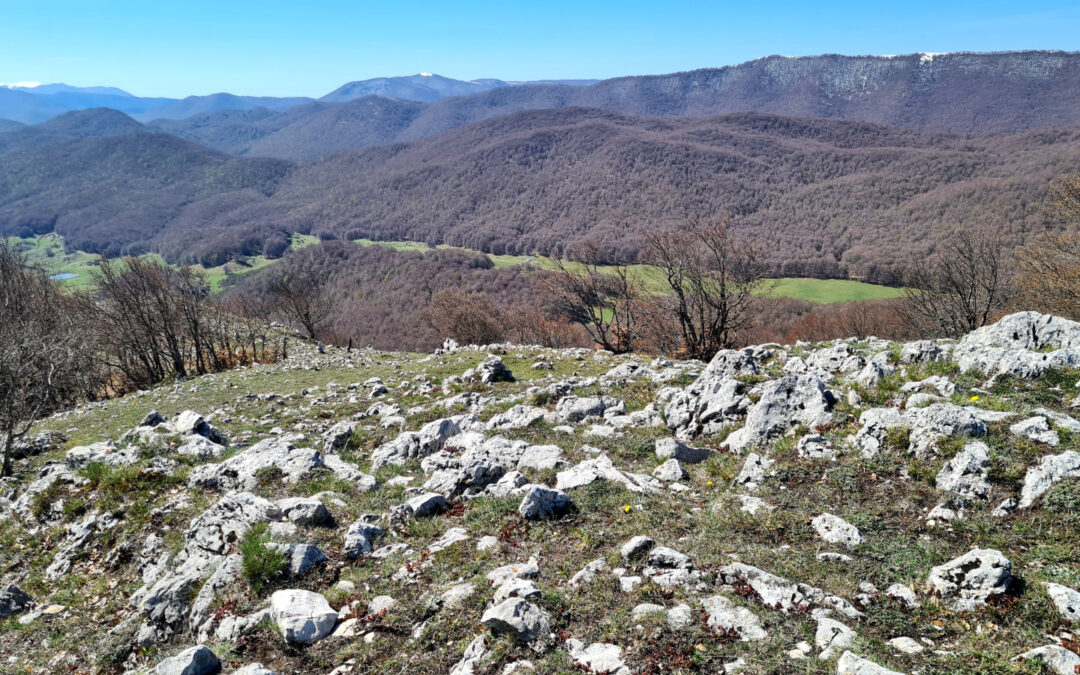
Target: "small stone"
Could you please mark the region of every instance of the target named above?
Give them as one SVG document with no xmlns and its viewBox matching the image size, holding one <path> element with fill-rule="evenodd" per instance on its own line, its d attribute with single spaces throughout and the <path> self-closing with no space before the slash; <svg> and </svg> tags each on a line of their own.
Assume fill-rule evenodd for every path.
<svg viewBox="0 0 1080 675">
<path fill-rule="evenodd" d="M 311 644 L 329 635 L 337 621 L 337 614 L 321 594 L 303 590 L 292 589 L 276 591 L 272 596 L 270 604 L 272 615 L 287 642 L 303 644 Z"/>
<path fill-rule="evenodd" d="M 812 524 L 813 528 L 822 539 L 830 543 L 841 544 L 853 549 L 864 542 L 863 536 L 857 528 L 840 518 L 829 513 L 825 513 L 813 519 Z"/>
<path fill-rule="evenodd" d="M 923 652 L 925 649 L 919 642 L 909 637 L 898 637 L 888 641 L 889 645 L 898 651 L 905 654 L 912 655 Z"/>
<path fill-rule="evenodd" d="M 150 671 L 151 675 L 209 675 L 220 670 L 221 664 L 218 658 L 209 648 L 202 645 L 189 648 L 172 657 L 165 659 L 159 663 Z"/>
<path fill-rule="evenodd" d="M 620 554 L 623 560 L 630 561 L 643 556 L 655 546 L 655 542 L 652 538 L 645 535 L 637 535 L 624 543 L 620 550 Z"/>
</svg>

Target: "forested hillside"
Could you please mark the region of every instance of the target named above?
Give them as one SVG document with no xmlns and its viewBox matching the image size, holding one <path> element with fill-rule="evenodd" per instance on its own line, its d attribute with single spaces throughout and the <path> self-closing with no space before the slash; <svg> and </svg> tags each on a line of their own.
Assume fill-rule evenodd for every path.
<svg viewBox="0 0 1080 675">
<path fill-rule="evenodd" d="M 229 157 L 162 133 L 68 141 L 0 157 L 0 232 L 13 235 L 59 231 L 69 246 L 96 252 L 158 251 L 172 261 L 220 264 L 234 257 L 255 254 L 281 255 L 292 231 L 331 238 L 429 241 L 496 253 L 557 254 L 586 240 L 596 241 L 608 261 L 637 259 L 644 233 L 730 213 L 739 231 L 765 244 L 775 273 L 787 276 L 854 276 L 891 284 L 911 257 L 924 255 L 956 229 L 988 229 L 1014 246 L 1055 225 L 1043 209 L 1048 184 L 1080 162 L 1080 129 L 1061 129 L 977 137 L 922 133 L 855 122 L 745 114 L 706 118 L 644 118 L 597 110 L 570 108 L 525 112 L 467 126 L 430 139 L 342 153 L 309 164 Z"/>
</svg>

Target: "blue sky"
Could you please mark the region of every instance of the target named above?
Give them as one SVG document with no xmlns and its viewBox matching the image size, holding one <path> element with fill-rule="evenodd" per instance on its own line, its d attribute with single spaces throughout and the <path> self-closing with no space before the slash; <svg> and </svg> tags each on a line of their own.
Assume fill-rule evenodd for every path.
<svg viewBox="0 0 1080 675">
<path fill-rule="evenodd" d="M 551 0 L 544 2 L 419 2 L 192 0 L 169 2 L 114 0 L 0 0 L 0 82 L 34 81 L 117 86 L 142 96 L 178 96 L 228 91 L 238 94 L 319 96 L 350 80 L 428 71 L 462 79 L 489 77 L 511 80 L 554 78 L 595 78 L 668 72 L 734 64 L 772 54 L 803 55 L 823 53 L 864 54 L 1031 49 L 1080 50 L 1080 2 L 923 2 L 687 2 L 682 0 L 602 2 Z"/>
</svg>

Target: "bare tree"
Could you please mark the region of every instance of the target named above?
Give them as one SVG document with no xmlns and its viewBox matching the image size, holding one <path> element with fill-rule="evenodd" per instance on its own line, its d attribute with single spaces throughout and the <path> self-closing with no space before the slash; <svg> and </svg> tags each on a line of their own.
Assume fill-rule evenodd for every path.
<svg viewBox="0 0 1080 675">
<path fill-rule="evenodd" d="M 718 219 L 705 224 L 694 224 L 685 230 L 655 233 L 648 237 L 649 259 L 661 272 L 671 293 L 670 306 L 678 321 L 681 337 L 680 352 L 689 357 L 708 360 L 719 350 L 737 345 L 740 332 L 750 327 L 761 309 L 762 297 L 770 289 L 771 283 L 767 278 L 768 269 L 759 250 L 749 243 L 738 239 L 733 234 L 726 219 Z"/>
<path fill-rule="evenodd" d="M 324 279 L 309 268 L 294 264 L 290 264 L 278 273 L 269 283 L 269 290 L 279 309 L 288 321 L 297 325 L 305 331 L 309 339 L 316 340 L 332 311 L 334 303 L 331 293 Z"/>
<path fill-rule="evenodd" d="M 87 371 L 80 328 L 65 300 L 53 282 L 39 271 L 27 268 L 24 256 L 6 241 L 0 239 L 0 434 L 3 440 L 3 458 L 0 475 L 11 476 L 14 445 L 18 439 L 28 433 L 35 421 L 74 400 L 81 393 Z"/>
<path fill-rule="evenodd" d="M 556 270 L 542 277 L 541 284 L 557 309 L 584 327 L 593 342 L 614 353 L 625 353 L 632 349 L 641 332 L 640 312 L 642 296 L 639 286 L 631 279 L 628 265 L 603 266 L 599 263 L 597 247 L 589 243 L 579 247 L 569 260 L 555 259 Z"/>
<path fill-rule="evenodd" d="M 1020 303 L 1023 307 L 1036 309 L 1073 319 L 1080 319 L 1080 235 L 1073 233 L 1055 233 L 1045 235 L 1016 251 L 1017 285 L 1021 296 Z M 1065 221 L 1080 221 L 1080 175 L 1063 176 L 1051 187 L 1051 193 L 1054 198 L 1051 214 Z"/>
<path fill-rule="evenodd" d="M 503 341 L 505 337 L 505 326 L 500 309 L 495 306 L 487 296 L 468 292 L 458 289 L 444 289 L 435 293 L 424 315 L 438 338 L 451 338 L 462 344 L 486 345 Z"/>
<path fill-rule="evenodd" d="M 960 232 L 929 258 L 917 261 L 911 266 L 905 280 L 905 300 L 900 309 L 903 316 L 921 335 L 937 337 L 959 337 L 988 323 L 1007 306 L 1011 298 L 1011 276 L 1000 241 L 980 233 Z"/>
<path fill-rule="evenodd" d="M 95 278 L 96 290 L 78 296 L 88 341 L 92 341 L 96 358 L 120 377 L 114 379 L 113 394 L 131 388 L 150 386 L 167 379 L 218 371 L 268 358 L 266 321 L 246 320 L 222 310 L 210 301 L 209 286 L 203 274 L 190 268 L 175 269 L 147 259 L 127 258 L 121 262 L 103 261 Z"/>
</svg>

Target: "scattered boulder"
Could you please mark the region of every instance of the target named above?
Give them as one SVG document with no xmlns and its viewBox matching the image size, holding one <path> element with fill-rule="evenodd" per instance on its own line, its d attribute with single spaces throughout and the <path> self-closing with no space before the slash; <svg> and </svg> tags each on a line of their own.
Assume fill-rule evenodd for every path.
<svg viewBox="0 0 1080 675">
<path fill-rule="evenodd" d="M 298 576 L 303 575 L 329 560 L 322 550 L 315 546 L 306 544 L 286 544 L 269 542 L 264 545 L 277 551 L 284 556 L 288 566 L 288 571 L 291 576 Z"/>
<path fill-rule="evenodd" d="M 1008 588 L 1011 581 L 1011 563 L 1001 552 L 991 549 L 974 549 L 965 554 L 931 570 L 928 582 L 947 607 L 959 612 L 973 611 L 986 603 L 990 596 L 1004 593 Z"/>
<path fill-rule="evenodd" d="M 701 604 L 708 614 L 707 625 L 713 630 L 726 634 L 735 633 L 743 642 L 761 640 L 767 638 L 767 632 L 761 627 L 760 620 L 754 613 L 745 607 L 737 606 L 724 596 L 716 595 L 704 599 Z"/>
<path fill-rule="evenodd" d="M 1080 669 L 1080 654 L 1058 645 L 1047 645 L 1023 653 L 1016 658 L 1028 660 L 1038 659 L 1045 663 L 1056 675 L 1075 675 Z"/>
<path fill-rule="evenodd" d="M 532 487 L 526 494 L 519 506 L 518 511 L 521 516 L 527 520 L 546 519 L 553 518 L 567 513 L 572 508 L 572 501 L 567 494 L 559 490 L 554 490 L 538 485 Z"/>
<path fill-rule="evenodd" d="M 14 584 L 8 584 L 0 588 L 0 617 L 6 617 L 21 613 L 32 605 L 33 601 L 31 597 Z"/>
<path fill-rule="evenodd" d="M 270 605 L 273 618 L 288 643 L 311 644 L 329 635 L 338 619 L 338 613 L 332 609 L 322 594 L 303 590 L 292 589 L 276 591 L 271 597 Z"/>
<path fill-rule="evenodd" d="M 409 499 L 404 506 L 404 509 L 407 514 L 417 518 L 426 518 L 435 516 L 449 508 L 449 504 L 445 497 L 436 493 L 425 493 Z"/>
<path fill-rule="evenodd" d="M 1070 450 L 1058 455 L 1045 456 L 1040 460 L 1039 464 L 1029 468 L 1024 479 L 1018 508 L 1026 508 L 1030 506 L 1056 483 L 1067 478 L 1073 478 L 1080 477 L 1080 452 Z"/>
<path fill-rule="evenodd" d="M 1032 441 L 1052 446 L 1058 445 L 1060 439 L 1057 431 L 1051 428 L 1045 417 L 1039 416 L 1035 416 L 1021 421 L 1014 424 L 1009 427 L 1010 432 L 1019 437 Z"/>
<path fill-rule="evenodd" d="M 296 525 L 305 526 L 315 526 L 328 524 L 333 520 L 324 503 L 314 498 L 294 497 L 280 500 L 277 504 L 285 518 Z"/>
<path fill-rule="evenodd" d="M 768 470 L 776 462 L 766 456 L 759 455 L 758 453 L 749 453 L 739 474 L 735 479 L 734 484 L 742 487 L 751 492 L 756 491 L 764 481 Z"/>
<path fill-rule="evenodd" d="M 684 463 L 693 464 L 703 462 L 717 453 L 713 450 L 706 448 L 691 447 L 672 437 L 657 439 L 655 446 L 655 453 L 658 458 L 666 460 L 677 460 Z"/>
<path fill-rule="evenodd" d="M 1046 582 L 1044 585 L 1055 607 L 1063 619 L 1071 623 L 1080 624 L 1080 591 L 1075 590 L 1068 587 L 1053 583 Z"/>
<path fill-rule="evenodd" d="M 653 476 L 660 480 L 667 482 L 674 482 L 682 480 L 689 477 L 689 475 L 677 459 L 670 459 L 657 467 L 653 472 Z"/>
<path fill-rule="evenodd" d="M 150 672 L 151 675 L 209 675 L 219 672 L 221 668 L 221 664 L 217 656 L 207 647 L 201 645 L 186 649 L 178 654 L 160 661 Z"/>
<path fill-rule="evenodd" d="M 352 559 L 372 553 L 374 549 L 372 540 L 385 534 L 384 529 L 364 520 L 359 520 L 350 525 L 346 533 L 344 543 L 344 552 L 347 558 Z"/>
<path fill-rule="evenodd" d="M 344 420 L 335 424 L 322 435 L 323 445 L 323 452 L 327 454 L 336 453 L 346 448 L 354 433 L 356 428 L 355 424 L 349 420 Z"/>
<path fill-rule="evenodd" d="M 812 429 L 829 424 L 832 420 L 831 410 L 836 399 L 816 374 L 792 375 L 762 384 L 761 398 L 749 408 L 744 426 L 729 435 L 724 444 L 732 451 L 738 453 L 760 446 L 778 437 L 793 427 L 800 424 Z"/>
<path fill-rule="evenodd" d="M 547 412 L 544 408 L 519 404 L 502 413 L 496 414 L 487 423 L 487 429 L 495 431 L 499 430 L 520 429 L 525 428 L 544 418 Z"/>
<path fill-rule="evenodd" d="M 604 673 L 608 675 L 631 675 L 632 671 L 625 664 L 622 658 L 622 649 L 616 645 L 604 643 L 593 643 L 586 647 L 583 642 L 570 638 L 566 643 L 566 647 L 575 664 L 584 671 L 594 673 Z"/>
<path fill-rule="evenodd" d="M 839 456 L 839 451 L 831 445 L 826 437 L 820 434 L 809 434 L 800 438 L 796 446 L 797 454 L 801 457 L 809 459 L 834 460 Z"/>
<path fill-rule="evenodd" d="M 620 554 L 623 560 L 629 562 L 639 558 L 643 556 L 647 553 L 655 546 L 655 542 L 652 538 L 645 535 L 637 535 L 624 543 L 620 550 Z"/>
<path fill-rule="evenodd" d="M 812 520 L 812 525 L 818 536 L 829 543 L 842 544 L 850 548 L 854 548 L 864 543 L 864 537 L 858 529 L 846 521 L 830 513 L 823 513 Z"/>
<path fill-rule="evenodd" d="M 990 485 L 987 479 L 990 460 L 989 448 L 984 442 L 974 441 L 966 444 L 960 452 L 945 463 L 935 479 L 937 489 L 954 494 L 960 497 L 974 499 L 985 499 L 989 497 Z"/>
<path fill-rule="evenodd" d="M 510 598 L 484 611 L 480 622 L 490 630 L 493 635 L 510 634 L 520 641 L 529 645 L 537 652 L 543 652 L 551 639 L 551 620 L 549 615 L 539 607 L 525 600 L 518 598 Z"/>
<path fill-rule="evenodd" d="M 490 353 L 475 370 L 473 376 L 483 383 L 492 383 L 502 381 L 513 382 L 514 378 L 512 371 L 506 367 L 502 360 L 499 356 Z"/>
<path fill-rule="evenodd" d="M 837 664 L 837 675 L 905 675 L 897 671 L 892 671 L 873 662 L 858 656 L 849 651 L 845 651 L 840 658 Z"/>
</svg>

